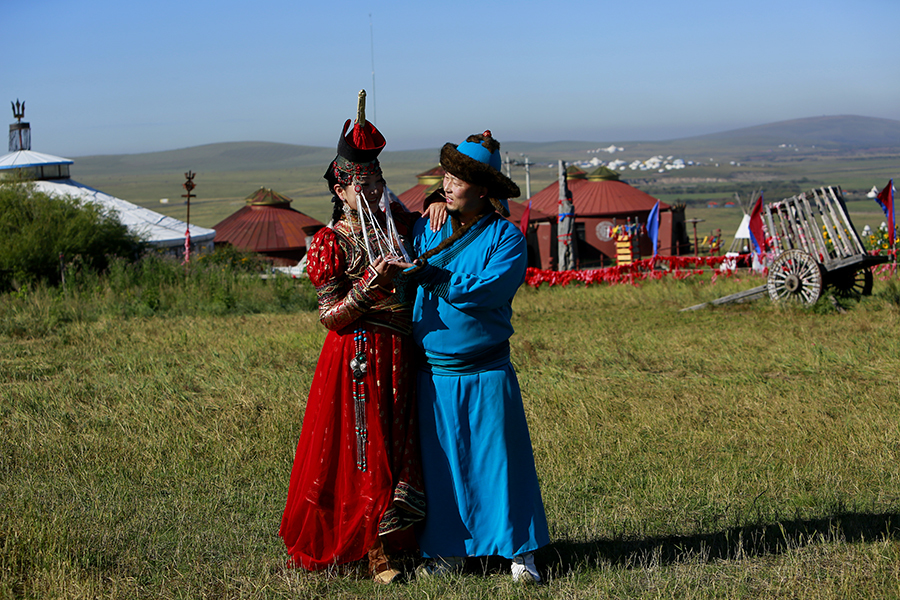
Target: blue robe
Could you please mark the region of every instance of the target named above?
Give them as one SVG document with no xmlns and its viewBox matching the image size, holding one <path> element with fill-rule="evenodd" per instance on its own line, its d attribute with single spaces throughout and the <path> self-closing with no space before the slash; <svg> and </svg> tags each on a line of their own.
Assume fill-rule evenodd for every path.
<svg viewBox="0 0 900 600">
<path fill-rule="evenodd" d="M 419 284 L 413 311 L 413 337 L 426 356 L 417 378 L 424 483 L 428 512 L 418 540 L 424 556 L 480 556 L 497 555 L 510 558 L 550 542 L 519 385 L 509 358 L 511 300 L 524 280 L 527 261 L 525 239 L 511 222 L 491 212 L 450 248 L 431 258 L 417 278 Z M 441 232 L 431 232 L 423 218 L 414 229 L 417 256 L 434 247 L 452 233 L 449 221 Z"/>
</svg>

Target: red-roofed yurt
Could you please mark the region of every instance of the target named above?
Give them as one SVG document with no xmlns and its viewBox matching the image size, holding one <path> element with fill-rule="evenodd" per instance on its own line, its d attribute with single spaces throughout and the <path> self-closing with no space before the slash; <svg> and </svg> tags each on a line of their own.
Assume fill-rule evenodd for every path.
<svg viewBox="0 0 900 600">
<path fill-rule="evenodd" d="M 612 236 L 614 226 L 635 223 L 645 226 L 650 212 L 658 199 L 620 180 L 618 173 L 605 167 L 600 167 L 589 174 L 574 168 L 567 169 L 566 182 L 574 205 L 575 235 L 578 242 L 577 250 L 579 267 L 594 267 L 615 262 L 617 254 L 615 241 Z M 687 252 L 689 248 L 683 209 L 660 202 L 660 220 L 658 250 L 659 255 L 677 255 Z M 532 208 L 553 214 L 557 213 L 559 198 L 559 183 L 553 183 L 532 197 Z M 640 239 L 639 248 L 642 256 L 649 257 L 652 253 L 652 243 L 645 233 Z"/>
<path fill-rule="evenodd" d="M 526 237 L 528 244 L 528 258 L 529 266 L 545 269 L 553 269 L 555 264 L 556 213 L 549 214 L 536 208 L 533 204 L 529 212 L 528 227 Z M 424 200 L 433 192 L 441 187 L 445 171 L 441 166 L 437 166 L 418 175 L 416 185 L 397 196 L 408 210 L 422 212 L 424 209 Z M 521 227 L 522 220 L 526 211 L 527 201 L 523 202 L 508 200 L 510 215 L 507 219 Z"/>
<path fill-rule="evenodd" d="M 432 192 L 441 187 L 443 178 L 445 171 L 440 165 L 417 175 L 417 184 L 404 192 L 397 196 L 401 201 L 410 211 L 417 212 L 422 212 L 424 208 L 424 201 Z"/>
<path fill-rule="evenodd" d="M 223 220 L 215 226 L 216 235 L 214 244 L 229 244 L 242 250 L 257 252 L 269 258 L 275 266 L 295 266 L 305 254 L 308 241 L 325 224 L 290 207 L 291 199 L 268 188 L 261 188 L 246 199 L 247 205 Z"/>
</svg>

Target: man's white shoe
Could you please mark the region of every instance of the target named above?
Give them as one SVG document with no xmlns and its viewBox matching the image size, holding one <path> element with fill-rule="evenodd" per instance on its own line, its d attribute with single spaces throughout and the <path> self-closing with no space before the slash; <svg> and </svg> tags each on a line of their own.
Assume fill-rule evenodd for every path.
<svg viewBox="0 0 900 600">
<path fill-rule="evenodd" d="M 415 570 L 417 578 L 441 577 L 462 571 L 465 564 L 465 557 L 436 557 L 420 566 Z"/>
<path fill-rule="evenodd" d="M 511 566 L 512 577 L 514 582 L 537 583 L 541 583 L 541 577 L 535 566 L 533 553 L 529 552 L 527 553 L 514 556 Z"/>
</svg>

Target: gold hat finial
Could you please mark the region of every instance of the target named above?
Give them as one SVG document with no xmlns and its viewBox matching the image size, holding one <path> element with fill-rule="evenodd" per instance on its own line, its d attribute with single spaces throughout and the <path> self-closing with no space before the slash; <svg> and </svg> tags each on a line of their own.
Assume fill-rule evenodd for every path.
<svg viewBox="0 0 900 600">
<path fill-rule="evenodd" d="M 366 94 L 365 90 L 360 90 L 358 97 L 358 102 L 357 123 L 360 127 L 364 127 L 366 123 L 365 108 L 365 102 Z"/>
</svg>

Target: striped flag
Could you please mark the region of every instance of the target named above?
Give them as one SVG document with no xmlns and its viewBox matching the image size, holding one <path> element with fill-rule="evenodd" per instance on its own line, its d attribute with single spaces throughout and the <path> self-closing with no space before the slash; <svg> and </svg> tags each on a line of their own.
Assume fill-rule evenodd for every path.
<svg viewBox="0 0 900 600">
<path fill-rule="evenodd" d="M 754 252 L 758 254 L 769 250 L 768 245 L 763 228 L 762 214 L 763 196 L 761 192 L 760 195 L 751 213 L 749 224 L 750 237 Z"/>
<path fill-rule="evenodd" d="M 647 226 L 647 231 L 652 243 L 652 256 L 655 257 L 658 253 L 659 216 L 659 202 L 658 200 L 649 214 Z"/>
<path fill-rule="evenodd" d="M 191 242 L 189 226 L 186 231 L 185 236 L 184 255 L 182 264 L 187 264 L 190 260 L 190 248 Z"/>
<path fill-rule="evenodd" d="M 893 196 L 893 180 L 891 179 L 887 185 L 875 198 L 881 207 L 885 214 L 887 219 L 888 234 L 891 246 L 894 247 L 895 233 L 895 218 Z"/>
</svg>

